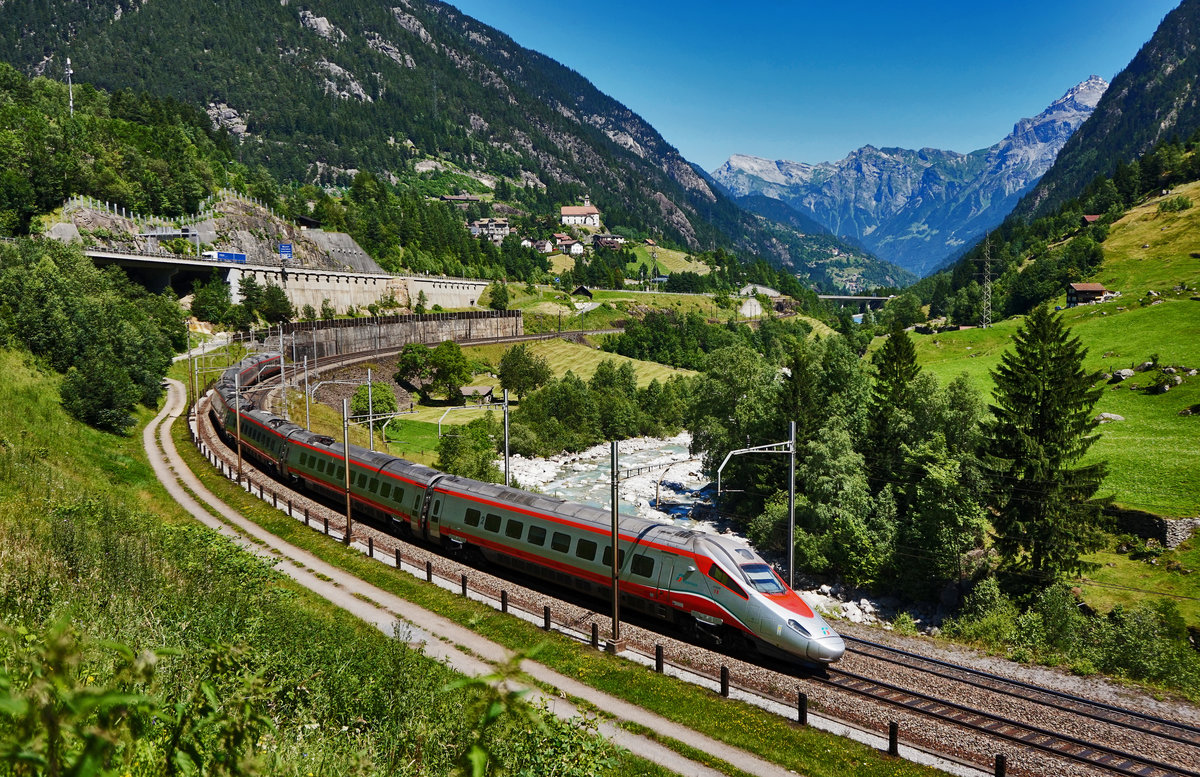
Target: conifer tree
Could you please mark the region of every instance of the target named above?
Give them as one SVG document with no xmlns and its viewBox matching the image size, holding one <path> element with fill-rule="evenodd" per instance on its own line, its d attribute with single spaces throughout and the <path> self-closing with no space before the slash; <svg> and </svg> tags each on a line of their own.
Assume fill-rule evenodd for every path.
<svg viewBox="0 0 1200 777">
<path fill-rule="evenodd" d="M 901 460 L 901 444 L 907 441 L 905 433 L 911 419 L 910 404 L 912 382 L 920 371 L 913 342 L 898 322 L 893 325 L 891 333 L 872 360 L 877 372 L 872 391 L 870 423 L 870 439 L 873 452 L 872 474 L 875 479 L 873 490 L 877 491 L 885 484 L 898 478 Z"/>
<path fill-rule="evenodd" d="M 1081 465 L 1080 461 L 1097 438 L 1093 410 L 1102 390 L 1094 385 L 1099 376 L 1082 369 L 1086 351 L 1077 337 L 1071 337 L 1061 318 L 1043 305 L 1036 308 L 1015 335 L 1013 348 L 1002 356 L 1000 365 L 992 374 L 996 384 L 991 411 L 995 419 L 986 428 L 985 456 L 992 487 L 996 548 L 1005 567 L 1018 575 L 1015 586 L 1031 588 L 1046 585 L 1067 574 L 1075 574 L 1087 569 L 1080 556 L 1101 547 L 1102 509 L 1109 500 L 1094 498 L 1108 469 L 1104 461 Z"/>
</svg>

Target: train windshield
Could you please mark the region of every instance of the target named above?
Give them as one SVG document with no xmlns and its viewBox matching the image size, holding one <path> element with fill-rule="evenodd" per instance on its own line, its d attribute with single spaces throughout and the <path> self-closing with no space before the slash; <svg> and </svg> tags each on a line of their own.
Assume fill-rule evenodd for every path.
<svg viewBox="0 0 1200 777">
<path fill-rule="evenodd" d="M 751 584 L 757 591 L 768 594 L 780 594 L 785 593 L 785 589 L 779 579 L 766 564 L 758 563 L 756 564 L 743 564 L 742 568 Z"/>
</svg>

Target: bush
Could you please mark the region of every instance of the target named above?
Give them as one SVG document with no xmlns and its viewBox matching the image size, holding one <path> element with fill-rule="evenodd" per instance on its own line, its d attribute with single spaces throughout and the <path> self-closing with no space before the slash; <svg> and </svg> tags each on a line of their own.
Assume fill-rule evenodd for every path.
<svg viewBox="0 0 1200 777">
<path fill-rule="evenodd" d="M 1185 195 L 1179 195 L 1163 201 L 1158 206 L 1157 211 L 1160 213 L 1167 213 L 1180 212 L 1192 207 L 1192 201 Z"/>
</svg>

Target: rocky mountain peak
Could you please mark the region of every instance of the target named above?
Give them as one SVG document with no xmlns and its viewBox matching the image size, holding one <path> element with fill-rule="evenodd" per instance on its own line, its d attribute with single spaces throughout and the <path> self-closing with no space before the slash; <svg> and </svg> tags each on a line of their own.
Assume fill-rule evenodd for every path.
<svg viewBox="0 0 1200 777">
<path fill-rule="evenodd" d="M 815 164 L 734 154 L 712 176 L 737 197 L 764 195 L 778 199 L 842 237 L 854 239 L 882 258 L 920 274 L 932 271 L 1005 218 L 1017 202 L 1052 164 L 1062 146 L 1092 113 L 1109 84 L 1095 74 L 1072 87 L 1035 117 L 1017 120 L 1011 133 L 993 146 L 966 154 L 932 148 L 916 150 L 866 145 L 849 153 L 842 161 Z"/>
</svg>

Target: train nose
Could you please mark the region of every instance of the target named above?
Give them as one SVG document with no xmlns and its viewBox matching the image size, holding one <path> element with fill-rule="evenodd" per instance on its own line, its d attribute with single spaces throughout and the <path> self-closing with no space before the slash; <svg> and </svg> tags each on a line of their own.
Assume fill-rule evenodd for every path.
<svg viewBox="0 0 1200 777">
<path fill-rule="evenodd" d="M 843 655 L 845 651 L 845 643 L 840 636 L 836 635 L 822 639 L 809 641 L 807 648 L 807 654 L 810 659 L 824 663 L 832 663 L 838 661 Z"/>
</svg>

